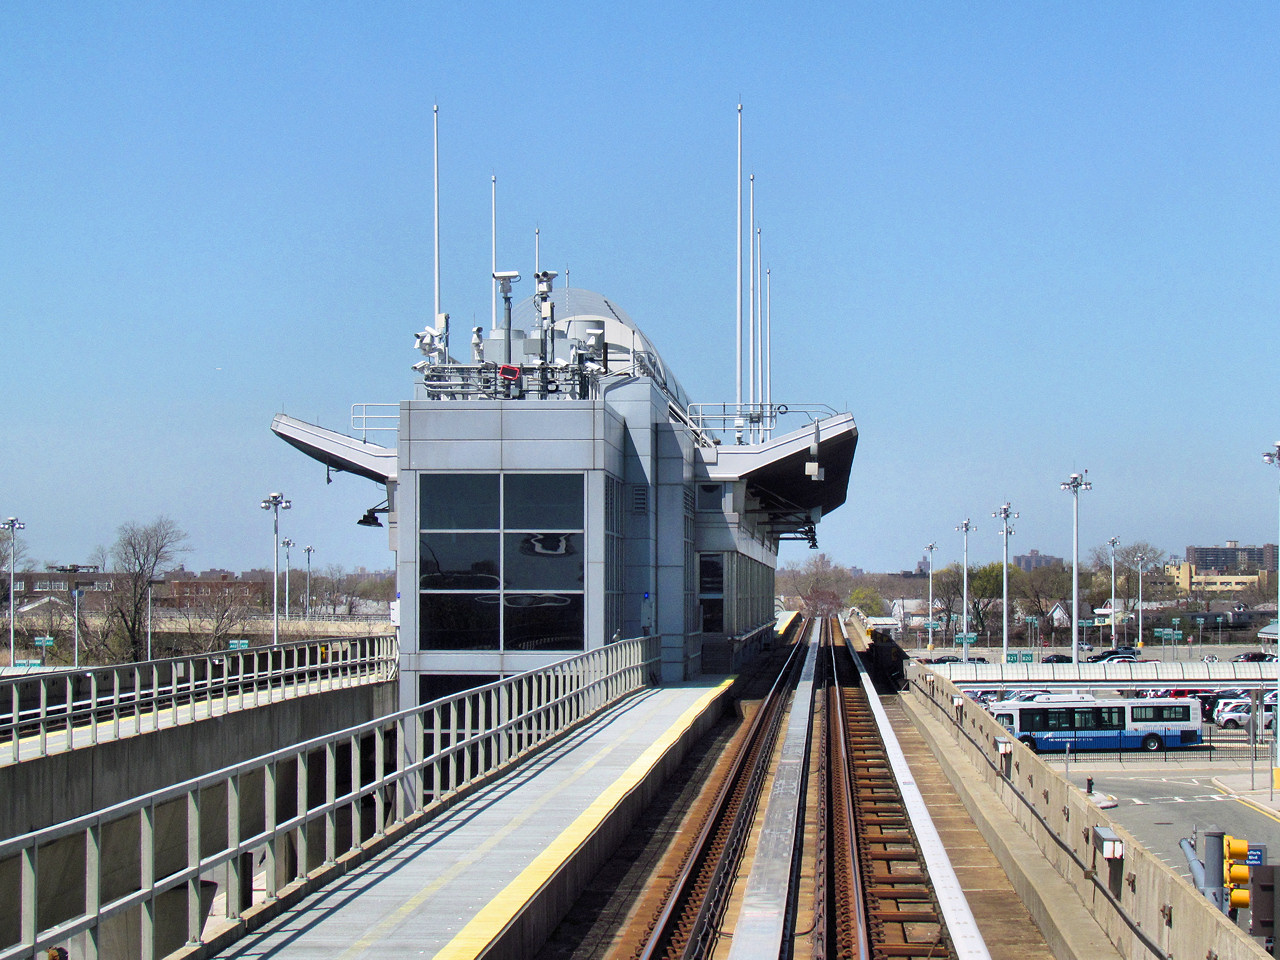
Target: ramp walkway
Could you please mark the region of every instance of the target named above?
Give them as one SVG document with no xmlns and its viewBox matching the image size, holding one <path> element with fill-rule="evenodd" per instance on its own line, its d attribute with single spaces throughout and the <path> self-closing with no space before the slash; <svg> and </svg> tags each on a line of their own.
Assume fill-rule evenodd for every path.
<svg viewBox="0 0 1280 960">
<path fill-rule="evenodd" d="M 233 958 L 323 958 L 327 960 L 405 956 L 469 958 L 491 948 L 490 956 L 530 956 L 552 929 L 684 753 L 719 715 L 731 682 L 724 678 L 708 678 L 636 693 L 580 727 L 506 777 L 480 790 L 390 846 L 376 859 L 304 898 L 294 907 L 214 956 Z"/>
</svg>

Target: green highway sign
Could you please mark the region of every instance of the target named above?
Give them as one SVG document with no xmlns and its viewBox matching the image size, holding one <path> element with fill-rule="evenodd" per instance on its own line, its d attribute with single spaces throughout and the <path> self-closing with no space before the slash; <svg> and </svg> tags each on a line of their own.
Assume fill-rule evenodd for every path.
<svg viewBox="0 0 1280 960">
<path fill-rule="evenodd" d="M 1012 651 L 1006 654 L 1006 663 L 1015 664 L 1019 662 L 1019 653 Z"/>
<path fill-rule="evenodd" d="M 53 647 L 55 644 L 54 638 L 50 636 L 39 636 L 34 638 L 34 642 L 35 646 L 44 648 Z"/>
<path fill-rule="evenodd" d="M 1182 640 L 1184 636 L 1184 632 L 1180 630 L 1172 631 L 1172 638 L 1174 642 L 1178 642 Z"/>
<path fill-rule="evenodd" d="M 42 664 L 40 660 L 36 659 L 30 660 L 15 660 L 13 666 L 20 668 L 40 667 Z"/>
<path fill-rule="evenodd" d="M 954 639 L 955 644 L 971 644 L 976 642 L 977 638 L 977 633 L 964 633 L 956 632 Z"/>
<path fill-rule="evenodd" d="M 229 641 L 229 649 L 233 650 L 246 649 L 249 647 L 249 639 L 233 639 Z"/>
<path fill-rule="evenodd" d="M 1032 663 L 1034 658 L 1032 652 L 1028 651 L 1023 651 L 1025 652 L 1021 652 L 1020 657 L 1022 663 Z"/>
</svg>

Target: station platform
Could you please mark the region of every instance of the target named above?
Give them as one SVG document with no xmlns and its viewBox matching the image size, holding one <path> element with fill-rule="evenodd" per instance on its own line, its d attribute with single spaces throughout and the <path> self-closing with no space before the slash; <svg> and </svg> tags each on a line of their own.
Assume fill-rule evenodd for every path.
<svg viewBox="0 0 1280 960">
<path fill-rule="evenodd" d="M 323 958 L 327 960 L 408 956 L 455 958 L 532 956 L 690 747 L 715 723 L 727 702 L 732 678 L 709 677 L 641 692 L 590 721 L 498 781 L 479 790 L 397 842 L 376 858 L 301 900 L 297 905 L 215 955 L 230 958 Z"/>
</svg>

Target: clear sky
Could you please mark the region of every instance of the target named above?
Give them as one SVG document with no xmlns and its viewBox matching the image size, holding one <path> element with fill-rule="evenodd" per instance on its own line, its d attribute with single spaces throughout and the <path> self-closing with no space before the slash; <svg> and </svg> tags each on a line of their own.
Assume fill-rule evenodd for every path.
<svg viewBox="0 0 1280 960">
<path fill-rule="evenodd" d="M 353 523 L 381 494 L 370 482 L 325 471 L 269 433 L 275 411 L 347 430 L 351 404 L 411 397 L 413 337 L 432 313 L 431 104 L 440 103 L 443 305 L 462 326 L 489 318 L 490 175 L 499 178 L 499 267 L 532 272 L 534 227 L 541 228 L 543 264 L 617 300 L 647 332 L 696 401 L 733 399 L 735 103 L 744 103 L 746 170 L 757 175 L 757 209 L 772 286 L 775 400 L 824 403 L 854 412 L 862 432 L 847 504 L 819 527 L 823 551 L 872 571 L 910 568 L 934 539 L 939 565 L 960 558 L 959 521 L 972 518 L 971 561 L 999 558 L 994 509 L 1008 499 L 1021 514 L 1011 549 L 1070 555 L 1071 501 L 1058 482 L 1087 467 L 1095 487 L 1081 497 L 1082 550 L 1116 536 L 1180 552 L 1188 544 L 1276 540 L 1278 472 L 1259 457 L 1280 435 L 1277 347 L 1280 219 L 1280 5 L 1273 2 L 732 4 L 66 3 L 15 0 L 0 6 L 0 311 L 6 427 L 0 434 L 0 515 L 21 517 L 31 557 L 43 563 L 81 562 L 123 522 L 168 515 L 191 534 L 190 568 L 269 566 L 271 531 L 259 499 L 277 489 L 294 499 L 281 532 L 316 547 L 315 564 L 389 566 L 386 534 Z"/>
</svg>

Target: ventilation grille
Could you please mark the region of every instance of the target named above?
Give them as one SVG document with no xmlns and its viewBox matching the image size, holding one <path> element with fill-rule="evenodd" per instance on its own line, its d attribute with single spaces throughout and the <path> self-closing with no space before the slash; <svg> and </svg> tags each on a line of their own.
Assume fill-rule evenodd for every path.
<svg viewBox="0 0 1280 960">
<path fill-rule="evenodd" d="M 631 511 L 633 515 L 643 516 L 648 514 L 649 508 L 649 492 L 647 486 L 637 484 L 631 486 Z"/>
</svg>

